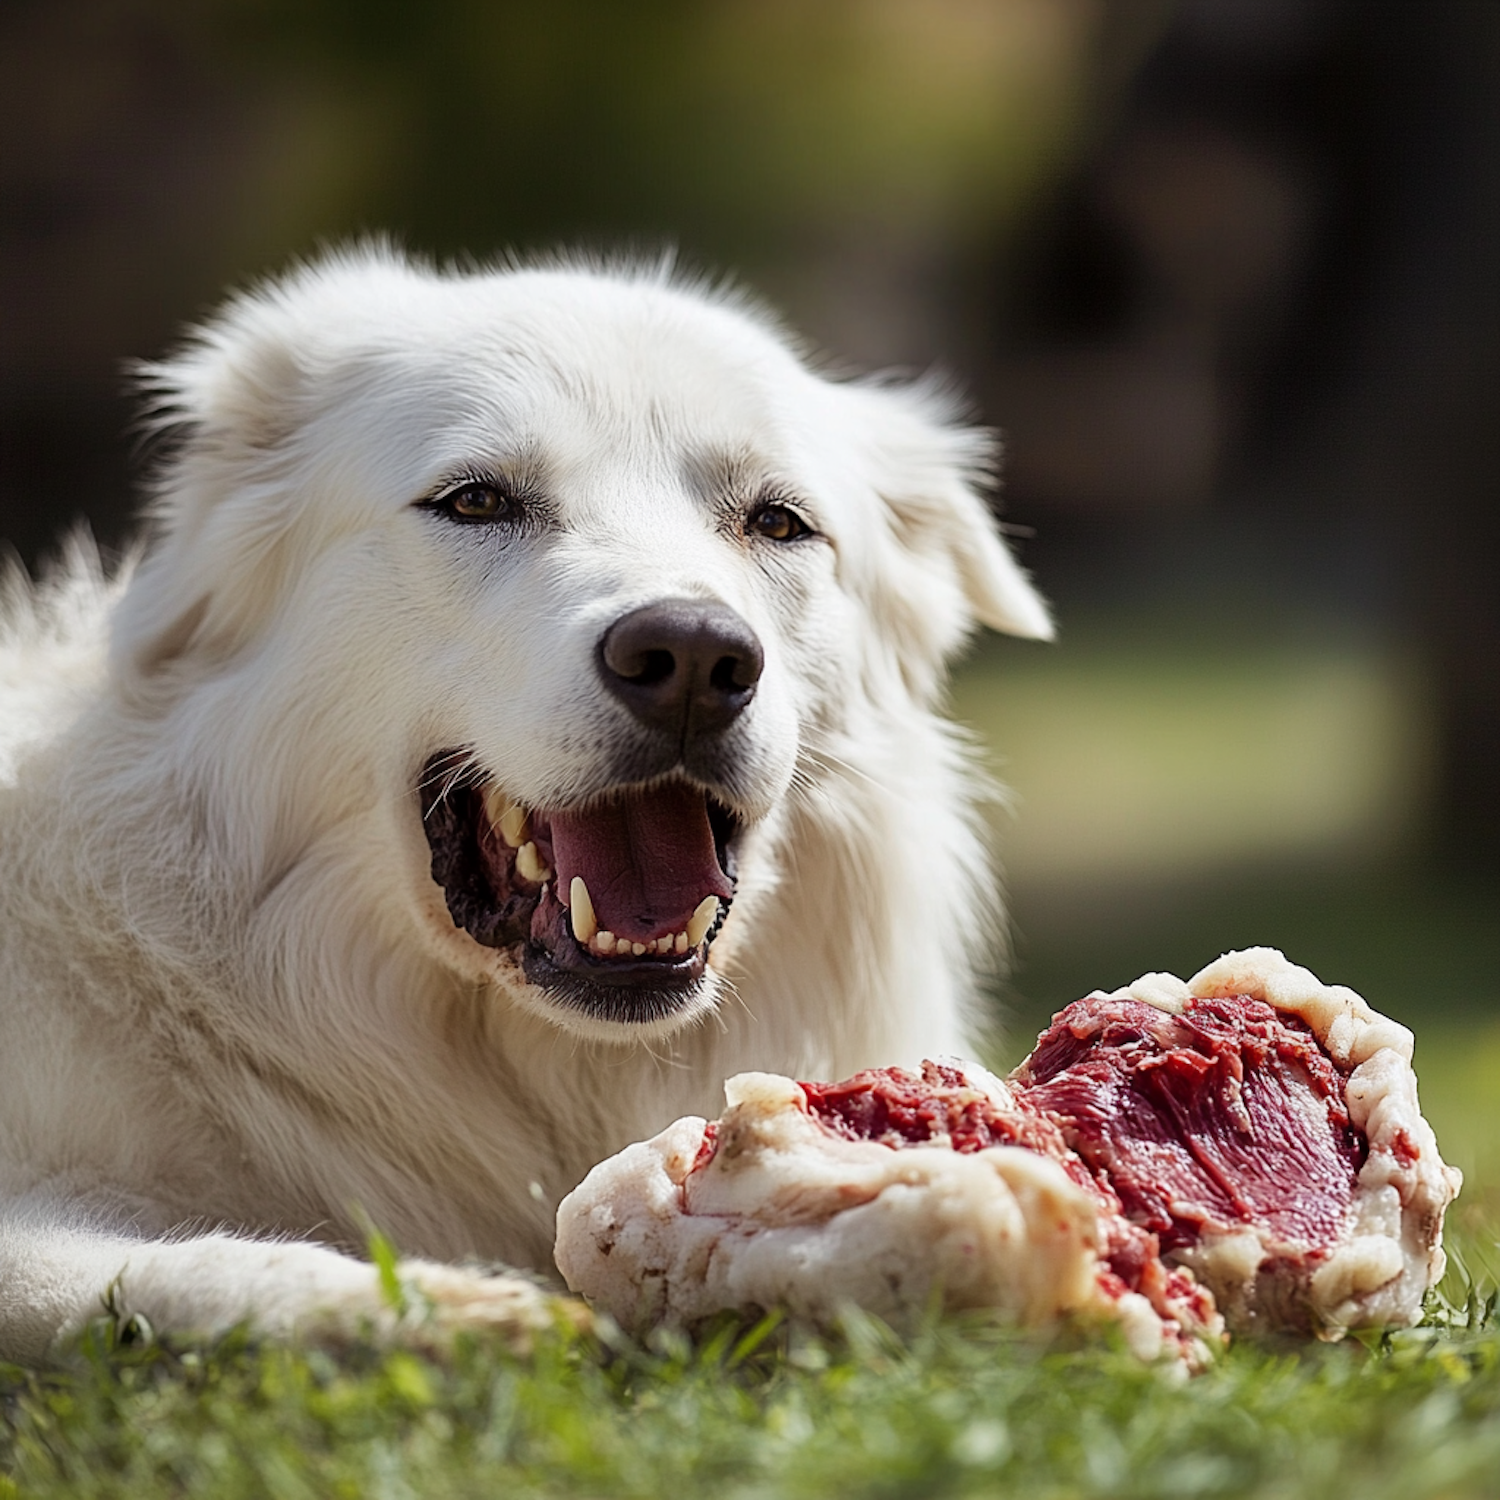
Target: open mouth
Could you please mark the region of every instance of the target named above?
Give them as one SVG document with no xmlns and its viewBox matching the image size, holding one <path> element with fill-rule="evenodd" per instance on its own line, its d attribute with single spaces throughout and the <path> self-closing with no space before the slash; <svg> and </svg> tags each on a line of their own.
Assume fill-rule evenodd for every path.
<svg viewBox="0 0 1500 1500">
<path fill-rule="evenodd" d="M 657 1021 L 681 1009 L 703 977 L 709 948 L 723 922 L 735 890 L 735 841 L 741 825 L 734 813 L 701 788 L 681 779 L 619 788 L 583 808 L 548 811 L 519 804 L 498 782 L 463 779 L 453 785 L 450 770 L 466 757 L 451 751 L 431 758 L 421 778 L 422 815 L 436 881 L 443 888 L 452 921 L 484 947 L 520 947 L 525 975 L 561 1004 L 600 1019 L 629 1022 Z"/>
</svg>

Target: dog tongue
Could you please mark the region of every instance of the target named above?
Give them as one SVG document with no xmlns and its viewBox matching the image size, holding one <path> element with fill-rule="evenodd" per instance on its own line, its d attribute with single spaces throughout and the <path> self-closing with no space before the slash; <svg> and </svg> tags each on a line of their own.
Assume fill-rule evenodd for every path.
<svg viewBox="0 0 1500 1500">
<path fill-rule="evenodd" d="M 573 877 L 581 875 L 587 886 L 600 929 L 641 942 L 684 930 L 695 908 L 710 894 L 727 901 L 734 889 L 718 862 L 703 792 L 677 785 L 649 791 L 633 792 L 582 813 L 551 813 L 549 822 L 559 897 L 566 903 Z"/>
</svg>

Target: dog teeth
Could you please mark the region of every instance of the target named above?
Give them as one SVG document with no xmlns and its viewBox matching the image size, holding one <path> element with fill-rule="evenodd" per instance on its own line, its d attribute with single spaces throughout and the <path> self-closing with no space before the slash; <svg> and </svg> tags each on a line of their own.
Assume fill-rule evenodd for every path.
<svg viewBox="0 0 1500 1500">
<path fill-rule="evenodd" d="M 526 836 L 528 829 L 529 816 L 525 808 L 513 804 L 500 818 L 498 827 L 502 837 L 509 847 L 518 849 L 527 843 Z"/>
<path fill-rule="evenodd" d="M 505 813 L 512 805 L 511 799 L 498 784 L 491 784 L 485 791 L 483 801 L 486 818 L 492 826 L 497 826 Z"/>
<path fill-rule="evenodd" d="M 574 877 L 570 889 L 571 917 L 575 937 L 595 955 L 642 956 L 649 954 L 668 956 L 685 954 L 699 945 L 718 916 L 721 904 L 716 896 L 706 897 L 695 910 L 685 930 L 642 942 L 618 936 L 607 930 L 598 929 L 596 916 L 586 886 L 581 877 Z"/>
<path fill-rule="evenodd" d="M 484 794 L 484 810 L 489 823 L 497 830 L 509 848 L 518 849 L 527 842 L 527 827 L 529 815 L 525 808 L 515 803 L 501 787 L 492 784 Z"/>
<path fill-rule="evenodd" d="M 573 935 L 580 944 L 588 945 L 598 932 L 597 920 L 585 881 L 579 876 L 573 876 L 570 886 L 570 912 Z"/>
<path fill-rule="evenodd" d="M 702 941 L 718 914 L 720 904 L 717 897 L 711 895 L 704 898 L 695 910 L 686 930 L 687 947 L 696 948 Z"/>
<path fill-rule="evenodd" d="M 539 885 L 545 883 L 553 874 L 552 870 L 543 863 L 534 842 L 526 842 L 516 849 L 516 869 L 521 876 L 528 881 Z"/>
</svg>

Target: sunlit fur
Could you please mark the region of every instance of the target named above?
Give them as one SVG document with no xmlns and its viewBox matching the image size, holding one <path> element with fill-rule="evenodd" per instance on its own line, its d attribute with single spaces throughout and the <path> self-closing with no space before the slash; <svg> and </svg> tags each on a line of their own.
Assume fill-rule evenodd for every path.
<svg viewBox="0 0 1500 1500">
<path fill-rule="evenodd" d="M 984 499 L 990 442 L 959 424 L 937 390 L 820 377 L 763 314 L 652 267 L 544 266 L 441 275 L 377 249 L 340 254 L 233 301 L 174 357 L 143 372 L 152 423 L 167 439 L 141 556 L 107 579 L 82 543 L 42 588 L 10 579 L 0 681 L 0 1356 L 37 1357 L 113 1298 L 163 1328 L 215 1328 L 245 1317 L 272 1332 L 377 1305 L 372 1271 L 324 1245 L 357 1247 L 370 1220 L 409 1255 L 549 1267 L 554 1204 L 600 1157 L 688 1112 L 715 1113 L 724 1076 L 748 1067 L 818 1078 L 962 1049 L 975 975 L 994 955 L 998 899 L 977 831 L 976 782 L 962 738 L 938 715 L 947 664 L 976 623 L 1045 637 L 1048 614 L 998 539 Z M 738 895 L 710 957 L 710 984 L 684 1012 L 646 1029 L 574 1019 L 524 982 L 514 961 L 456 932 L 429 872 L 415 785 L 429 756 L 455 746 L 528 806 L 561 807 L 602 791 L 629 718 L 601 687 L 592 653 L 608 623 L 651 599 L 685 595 L 727 602 L 762 638 L 767 666 L 754 700 L 731 732 L 736 808 L 748 821 Z M 463 527 L 418 504 L 456 474 L 499 471 L 530 487 L 536 513 L 518 527 Z M 818 534 L 783 544 L 746 531 L 744 515 L 764 492 L 790 502 Z"/>
</svg>

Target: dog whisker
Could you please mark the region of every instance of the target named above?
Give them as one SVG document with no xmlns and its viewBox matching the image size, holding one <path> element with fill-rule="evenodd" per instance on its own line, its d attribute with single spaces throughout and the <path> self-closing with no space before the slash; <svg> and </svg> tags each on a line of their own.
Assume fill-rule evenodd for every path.
<svg viewBox="0 0 1500 1500">
<path fill-rule="evenodd" d="M 468 750 L 453 751 L 446 755 L 435 757 L 424 770 L 418 784 L 420 788 L 425 789 L 438 779 L 456 773 L 461 773 L 473 761 L 473 752 Z"/>
<path fill-rule="evenodd" d="M 440 761 L 431 766 L 418 783 L 419 790 L 426 791 L 436 783 L 441 783 L 440 788 L 423 814 L 424 821 L 428 821 L 436 810 L 445 803 L 452 793 L 460 786 L 474 784 L 482 779 L 483 772 L 472 752 L 458 752 L 446 761 Z"/>
<path fill-rule="evenodd" d="M 725 977 L 722 981 L 723 987 L 734 1004 L 743 1014 L 747 1020 L 753 1023 L 757 1020 L 756 1014 L 747 1001 L 739 988 L 732 979 Z M 721 1017 L 715 1016 L 720 1021 L 721 1029 L 727 1031 L 727 1027 Z"/>
<path fill-rule="evenodd" d="M 858 778 L 883 795 L 893 797 L 898 795 L 897 791 L 857 765 L 825 748 L 808 745 L 803 747 L 801 758 L 817 763 L 821 769 L 835 768 Z"/>
</svg>

